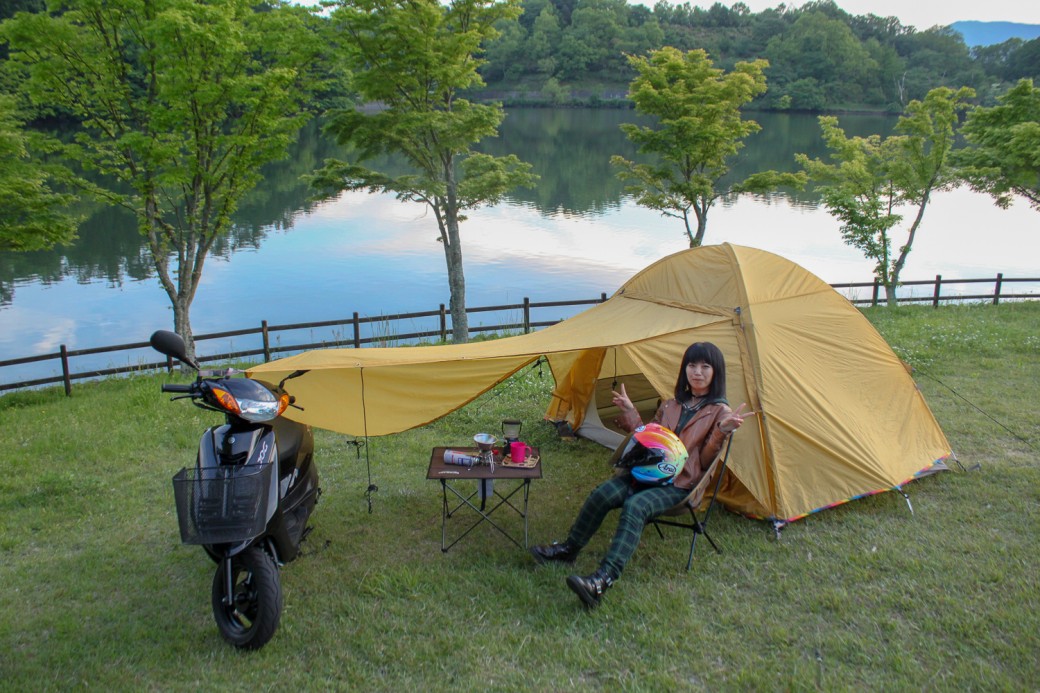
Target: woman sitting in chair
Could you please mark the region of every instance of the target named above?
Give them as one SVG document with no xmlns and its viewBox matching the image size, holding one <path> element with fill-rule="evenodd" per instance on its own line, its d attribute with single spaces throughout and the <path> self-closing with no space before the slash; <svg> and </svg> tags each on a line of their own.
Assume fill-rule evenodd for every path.
<svg viewBox="0 0 1040 693">
<path fill-rule="evenodd" d="M 673 398 L 662 403 L 651 421 L 677 434 L 688 453 L 688 459 L 675 476 L 650 485 L 640 481 L 631 473 L 617 475 L 599 485 L 587 498 L 565 541 L 531 547 L 530 552 L 538 563 L 555 562 L 572 563 L 597 530 L 610 510 L 621 508 L 621 515 L 610 548 L 595 572 L 585 577 L 574 575 L 567 578 L 567 584 L 589 608 L 597 606 L 603 594 L 618 578 L 637 546 L 646 522 L 682 502 L 717 455 L 727 435 L 735 431 L 752 412 L 744 412 L 744 403 L 734 412 L 725 401 L 725 363 L 721 351 L 711 342 L 697 342 L 687 348 L 681 363 Z M 613 403 L 621 410 L 617 423 L 626 431 L 634 432 L 644 424 L 622 385 L 619 392 L 613 392 Z"/>
</svg>

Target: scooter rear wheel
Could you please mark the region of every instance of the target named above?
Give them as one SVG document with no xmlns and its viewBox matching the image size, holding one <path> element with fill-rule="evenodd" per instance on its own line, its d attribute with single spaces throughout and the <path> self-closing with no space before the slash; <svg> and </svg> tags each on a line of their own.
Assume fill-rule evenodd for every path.
<svg viewBox="0 0 1040 693">
<path fill-rule="evenodd" d="M 212 592 L 212 605 L 215 620 L 224 639 L 237 647 L 245 649 L 260 649 L 271 639 L 278 627 L 282 605 L 282 595 L 277 567 L 269 556 L 259 548 L 252 547 L 231 559 L 232 581 L 231 604 L 225 601 L 225 577 L 222 564 L 218 565 L 213 581 Z"/>
</svg>

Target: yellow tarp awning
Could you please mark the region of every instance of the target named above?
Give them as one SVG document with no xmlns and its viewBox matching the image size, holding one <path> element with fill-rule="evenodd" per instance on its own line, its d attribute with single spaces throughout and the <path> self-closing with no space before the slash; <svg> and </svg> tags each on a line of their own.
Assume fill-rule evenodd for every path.
<svg viewBox="0 0 1040 693">
<path fill-rule="evenodd" d="M 312 425 L 354 435 L 384 435 L 423 425 L 462 406 L 541 356 L 547 356 L 557 383 L 547 416 L 579 425 L 603 381 L 638 373 L 662 397 L 670 397 L 683 351 L 692 341 L 714 341 L 726 355 L 728 399 L 734 405 L 744 402 L 758 412 L 736 435 L 723 500 L 734 510 L 788 520 L 857 496 L 897 487 L 951 452 L 947 441 L 903 364 L 859 311 L 823 281 L 793 263 L 764 251 L 725 244 L 683 251 L 651 265 L 627 282 L 611 299 L 567 320 L 535 333 L 485 342 L 444 346 L 318 350 L 252 368 L 249 376 L 276 382 L 299 370 L 307 373 L 285 383 L 304 411 L 292 411 L 291 417 Z"/>
</svg>

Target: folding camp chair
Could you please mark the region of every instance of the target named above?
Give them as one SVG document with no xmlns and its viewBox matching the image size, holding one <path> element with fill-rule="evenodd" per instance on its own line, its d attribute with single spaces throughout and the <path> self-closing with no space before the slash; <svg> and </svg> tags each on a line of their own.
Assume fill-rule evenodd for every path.
<svg viewBox="0 0 1040 693">
<path fill-rule="evenodd" d="M 718 554 L 722 553 L 707 531 L 706 526 L 710 517 L 722 480 L 728 459 L 732 438 L 732 433 L 727 437 L 715 458 L 698 483 L 690 492 L 683 501 L 672 508 L 648 520 L 646 524 L 653 524 L 659 535 L 664 536 L 660 526 L 665 525 L 686 529 L 692 532 L 688 561 L 686 567 L 687 572 L 691 569 L 694 550 L 698 534 L 703 534 Z M 703 518 L 698 520 L 696 510 L 702 503 L 710 488 L 710 499 Z M 665 518 L 683 515 L 687 513 L 691 516 L 689 522 L 682 522 Z"/>
</svg>

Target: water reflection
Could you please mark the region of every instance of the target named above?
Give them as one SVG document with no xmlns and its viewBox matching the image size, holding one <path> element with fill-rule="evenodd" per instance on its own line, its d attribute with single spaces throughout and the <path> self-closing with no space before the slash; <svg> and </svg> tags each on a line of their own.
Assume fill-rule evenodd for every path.
<svg viewBox="0 0 1040 693">
<path fill-rule="evenodd" d="M 495 155 L 516 154 L 529 163 L 541 178 L 536 189 L 513 191 L 507 204 L 533 208 L 543 215 L 573 215 L 586 218 L 600 218 L 618 212 L 625 193 L 608 159 L 615 153 L 636 160 L 638 155 L 620 130 L 622 122 L 648 123 L 647 119 L 628 109 L 549 109 L 521 108 L 508 110 L 499 137 L 482 143 L 481 149 Z M 132 214 L 122 209 L 93 206 L 84 208 L 87 217 L 74 244 L 36 253 L 0 253 L 0 306 L 12 303 L 16 286 L 35 283 L 48 284 L 69 279 L 83 283 L 101 279 L 114 288 L 127 280 L 146 280 L 154 274 Z M 216 242 L 211 255 L 224 259 L 241 250 L 258 251 L 272 231 L 300 229 L 296 221 L 322 207 L 304 178 L 328 158 L 342 156 L 343 150 L 321 132 L 319 124 L 313 121 L 304 128 L 288 159 L 266 165 L 263 183 L 245 197 L 235 215 L 233 231 Z M 752 137 L 733 168 L 735 178 L 763 169 L 794 170 L 794 152 L 824 155 L 815 119 L 806 115 L 751 113 L 764 129 Z M 874 116 L 845 116 L 841 121 L 851 135 L 888 131 L 894 119 Z M 812 193 L 783 192 L 778 195 L 799 205 L 814 206 Z M 393 162 L 383 161 L 375 164 L 393 170 Z"/>
<path fill-rule="evenodd" d="M 264 183 L 244 200 L 236 214 L 234 231 L 214 248 L 193 307 L 193 326 L 200 333 L 271 323 L 308 322 L 342 317 L 431 310 L 448 301 L 443 254 L 434 221 L 422 205 L 398 203 L 393 197 L 352 193 L 316 202 L 303 176 L 342 151 L 312 123 L 303 132 L 290 158 L 267 166 Z M 618 125 L 639 120 L 636 113 L 627 110 L 510 109 L 498 138 L 482 144 L 492 154 L 514 153 L 531 163 L 542 179 L 536 189 L 516 191 L 505 205 L 474 211 L 463 225 L 468 304 L 472 305 L 593 298 L 612 292 L 641 268 L 687 246 L 681 223 L 631 203 L 608 161 L 612 153 L 637 158 Z M 118 209 L 94 209 L 74 245 L 47 252 L 23 254 L 0 253 L 0 359 L 54 352 L 60 344 L 81 348 L 141 340 L 154 329 L 171 327 L 169 301 L 156 282 L 132 216 Z M 1021 203 L 1005 213 L 984 197 L 966 190 L 935 195 L 903 278 L 1010 276 L 1035 276 L 1035 213 Z M 711 210 L 707 243 L 727 241 L 777 252 L 833 283 L 869 280 L 872 265 L 840 240 L 834 220 L 816 206 L 812 194 L 787 191 L 773 196 L 727 201 Z M 765 169 L 794 170 L 794 153 L 825 156 L 815 118 L 805 114 L 751 114 L 763 127 L 742 153 L 734 175 Z M 850 136 L 889 132 L 895 119 L 846 115 L 840 119 Z M 975 242 L 980 227 L 990 232 L 985 245 Z"/>
<path fill-rule="evenodd" d="M 509 201 L 532 204 L 542 214 L 575 214 L 581 216 L 600 216 L 618 208 L 624 189 L 609 162 L 611 154 L 619 154 L 630 159 L 635 157 L 634 149 L 621 132 L 620 124 L 626 122 L 647 122 L 630 110 L 551 109 L 519 108 L 508 110 L 498 138 L 481 142 L 481 149 L 486 153 L 498 156 L 515 154 L 530 164 L 540 179 L 536 189 L 512 191 Z"/>
</svg>

